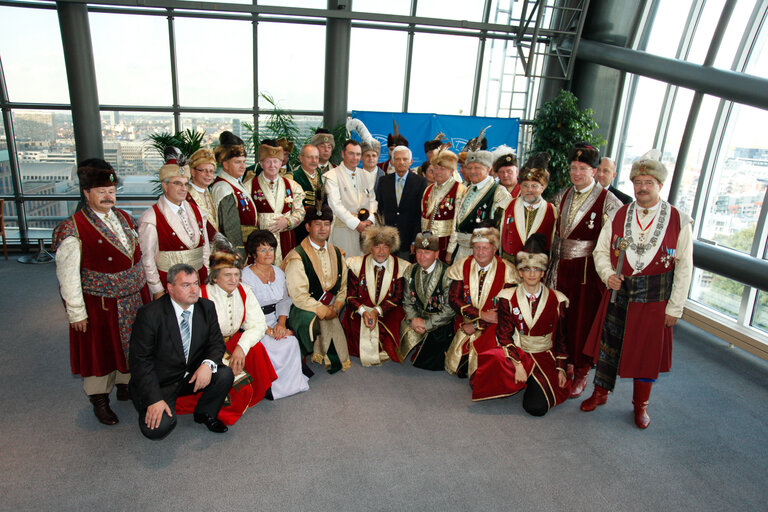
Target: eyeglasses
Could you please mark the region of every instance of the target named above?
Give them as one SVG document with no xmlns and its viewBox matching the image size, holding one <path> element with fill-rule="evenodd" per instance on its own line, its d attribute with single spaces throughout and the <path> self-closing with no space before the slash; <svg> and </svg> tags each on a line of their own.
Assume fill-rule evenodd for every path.
<svg viewBox="0 0 768 512">
<path fill-rule="evenodd" d="M 196 171 L 201 173 L 204 174 L 210 174 L 212 175 L 216 173 L 215 169 L 210 170 L 206 169 L 195 168 Z"/>
<path fill-rule="evenodd" d="M 522 273 L 531 273 L 544 272 L 544 271 L 538 268 L 532 267 L 524 267 L 517 270 Z"/>
</svg>

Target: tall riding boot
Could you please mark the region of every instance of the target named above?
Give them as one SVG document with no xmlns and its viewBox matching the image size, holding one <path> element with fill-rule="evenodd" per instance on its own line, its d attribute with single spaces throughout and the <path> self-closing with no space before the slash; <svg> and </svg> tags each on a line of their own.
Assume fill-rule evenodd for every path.
<svg viewBox="0 0 768 512">
<path fill-rule="evenodd" d="M 648 402 L 650 393 L 651 391 L 652 383 L 634 379 L 633 394 L 634 415 L 635 423 L 639 428 L 644 429 L 648 427 L 650 423 L 650 418 L 647 413 Z"/>
<path fill-rule="evenodd" d="M 578 367 L 575 368 L 573 385 L 571 393 L 569 398 L 578 398 L 583 392 L 587 384 L 588 376 L 591 369 L 591 365 L 590 364 Z"/>
<path fill-rule="evenodd" d="M 594 390 L 592 395 L 587 399 L 583 401 L 580 407 L 582 411 L 593 411 L 597 407 L 606 403 L 609 391 L 599 385 L 595 384 Z"/>
<path fill-rule="evenodd" d="M 95 394 L 93 395 L 89 395 L 89 399 L 93 406 L 94 414 L 101 423 L 107 425 L 116 425 L 119 421 L 115 413 L 111 409 L 109 405 L 109 394 Z"/>
</svg>

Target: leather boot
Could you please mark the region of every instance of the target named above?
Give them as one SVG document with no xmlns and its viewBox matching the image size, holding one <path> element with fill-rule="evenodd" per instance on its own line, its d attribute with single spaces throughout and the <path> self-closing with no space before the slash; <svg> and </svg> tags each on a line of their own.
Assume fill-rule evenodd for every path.
<svg viewBox="0 0 768 512">
<path fill-rule="evenodd" d="M 131 401 L 131 396 L 130 390 L 128 384 L 116 384 L 116 397 L 118 401 Z"/>
<path fill-rule="evenodd" d="M 650 418 L 647 413 L 647 409 L 649 397 L 651 391 L 652 383 L 634 379 L 633 394 L 634 415 L 635 423 L 640 429 L 644 429 L 648 427 L 650 423 Z"/>
<path fill-rule="evenodd" d="M 109 406 L 109 394 L 95 394 L 89 396 L 90 401 L 93 405 L 94 414 L 101 423 L 107 425 L 116 425 L 119 421 L 116 415 Z"/>
<path fill-rule="evenodd" d="M 583 392 L 587 384 L 588 375 L 592 367 L 588 365 L 576 368 L 574 374 L 574 379 L 571 393 L 569 398 L 578 398 Z"/>
<path fill-rule="evenodd" d="M 606 403 L 609 391 L 596 384 L 595 385 L 593 393 L 589 398 L 582 402 L 580 407 L 582 411 L 593 411 L 597 407 Z"/>
</svg>

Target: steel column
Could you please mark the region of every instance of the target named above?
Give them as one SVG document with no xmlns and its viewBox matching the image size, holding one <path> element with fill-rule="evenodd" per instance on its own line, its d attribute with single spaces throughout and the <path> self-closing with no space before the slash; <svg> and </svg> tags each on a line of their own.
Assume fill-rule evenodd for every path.
<svg viewBox="0 0 768 512">
<path fill-rule="evenodd" d="M 101 134 L 101 121 L 99 109 L 98 94 L 87 7 L 83 4 L 64 2 L 57 2 L 57 9 L 61 33 L 70 98 L 77 159 L 81 161 L 90 158 L 103 158 L 103 144 Z"/>
<path fill-rule="evenodd" d="M 324 104 L 324 126 L 330 129 L 346 122 L 348 94 L 351 23 L 349 19 L 329 18 L 326 27 L 325 71 Z M 328 0 L 328 10 L 351 10 L 351 1 L 337 0 Z"/>
</svg>

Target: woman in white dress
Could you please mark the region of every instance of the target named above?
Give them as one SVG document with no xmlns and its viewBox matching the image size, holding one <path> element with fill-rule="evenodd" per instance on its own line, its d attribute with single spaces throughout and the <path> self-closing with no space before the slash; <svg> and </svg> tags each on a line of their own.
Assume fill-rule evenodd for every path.
<svg viewBox="0 0 768 512">
<path fill-rule="evenodd" d="M 271 393 L 275 400 L 308 390 L 308 377 L 303 374 L 300 349 L 298 341 L 290 330 L 285 326 L 292 303 L 288 295 L 284 271 L 274 265 L 277 240 L 271 232 L 264 230 L 257 230 L 250 234 L 246 242 L 246 250 L 249 256 L 253 258 L 254 263 L 242 271 L 242 283 L 250 286 L 264 313 L 267 325 L 266 334 L 261 340 L 262 345 L 266 348 L 278 377 L 272 384 Z"/>
</svg>

